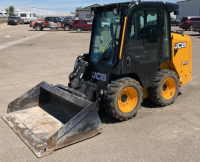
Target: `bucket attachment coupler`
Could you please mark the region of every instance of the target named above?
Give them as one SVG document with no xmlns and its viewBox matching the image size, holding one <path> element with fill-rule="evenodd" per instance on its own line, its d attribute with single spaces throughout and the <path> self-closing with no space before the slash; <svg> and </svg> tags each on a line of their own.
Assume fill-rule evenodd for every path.
<svg viewBox="0 0 200 162">
<path fill-rule="evenodd" d="M 42 157 L 47 155 L 51 153 L 55 150 L 89 138 L 101 133 L 102 125 L 97 112 L 98 102 L 92 102 L 78 96 L 70 92 L 56 86 L 54 86 L 45 82 L 41 82 L 40 84 L 30 90 L 26 93 L 9 104 L 8 107 L 7 114 L 4 114 L 2 117 L 5 121 L 16 133 L 27 145 L 38 157 Z"/>
</svg>

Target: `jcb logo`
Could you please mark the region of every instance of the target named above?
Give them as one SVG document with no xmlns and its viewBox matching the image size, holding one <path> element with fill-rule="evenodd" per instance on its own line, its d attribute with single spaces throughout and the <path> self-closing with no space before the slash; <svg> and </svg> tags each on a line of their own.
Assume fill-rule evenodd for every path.
<svg viewBox="0 0 200 162">
<path fill-rule="evenodd" d="M 190 63 L 187 61 L 185 61 L 180 64 L 184 65 L 188 65 Z"/>
<path fill-rule="evenodd" d="M 183 42 L 179 43 L 175 43 L 174 49 L 177 50 L 175 49 L 186 48 L 186 42 Z"/>
<path fill-rule="evenodd" d="M 106 76 L 107 75 L 96 72 L 92 72 L 93 75 L 92 76 L 93 79 L 101 80 L 102 81 L 106 81 Z"/>
</svg>

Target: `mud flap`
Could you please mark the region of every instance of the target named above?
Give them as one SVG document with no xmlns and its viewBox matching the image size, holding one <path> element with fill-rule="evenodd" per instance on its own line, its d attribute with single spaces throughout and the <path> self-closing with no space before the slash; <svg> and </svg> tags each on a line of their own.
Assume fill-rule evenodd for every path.
<svg viewBox="0 0 200 162">
<path fill-rule="evenodd" d="M 9 104 L 8 107 L 7 114 L 4 114 L 2 117 L 5 121 L 38 157 L 42 157 L 47 155 L 51 153 L 55 150 L 72 144 L 86 139 L 94 136 L 101 132 L 102 128 L 102 124 L 100 120 L 97 112 L 98 102 L 91 102 L 62 89 L 49 84 L 45 82 L 43 82 L 38 85 L 30 90 L 26 93 Z"/>
</svg>

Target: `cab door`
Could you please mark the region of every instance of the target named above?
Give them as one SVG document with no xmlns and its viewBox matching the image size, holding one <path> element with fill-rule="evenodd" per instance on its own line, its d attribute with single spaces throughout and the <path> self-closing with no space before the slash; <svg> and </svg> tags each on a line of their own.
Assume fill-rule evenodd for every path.
<svg viewBox="0 0 200 162">
<path fill-rule="evenodd" d="M 151 84 L 154 78 L 159 66 L 159 56 L 161 43 L 160 45 L 161 36 L 160 38 L 161 32 L 161 5 L 155 5 L 144 5 L 134 6 L 127 19 L 127 23 L 125 41 L 125 48 L 124 52 L 122 73 L 124 74 L 131 73 L 135 73 L 140 79 L 142 83 L 143 87 L 147 87 L 151 86 Z"/>
</svg>

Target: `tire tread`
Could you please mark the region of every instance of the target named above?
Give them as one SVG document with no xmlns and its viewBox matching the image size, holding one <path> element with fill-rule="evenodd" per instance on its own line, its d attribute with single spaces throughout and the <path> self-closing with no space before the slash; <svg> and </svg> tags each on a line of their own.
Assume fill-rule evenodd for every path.
<svg viewBox="0 0 200 162">
<path fill-rule="evenodd" d="M 111 81 L 111 83 L 107 85 L 107 89 L 106 93 L 103 98 L 103 106 L 105 110 L 108 114 L 114 118 L 119 120 L 122 121 L 127 120 L 132 118 L 137 115 L 135 113 L 134 115 L 127 117 L 123 117 L 117 113 L 117 112 L 114 105 L 114 100 L 118 91 L 120 87 L 126 83 L 130 82 L 134 82 L 139 88 L 140 89 L 140 93 L 142 93 L 142 87 L 141 87 L 139 82 L 138 82 L 134 79 L 127 77 L 123 78 L 121 78 L 114 81 Z M 138 109 L 142 106 L 141 105 L 141 104 L 143 100 L 143 94 L 137 96 L 141 96 L 141 98 L 137 100 L 141 102 L 139 104 L 140 106 Z"/>
<path fill-rule="evenodd" d="M 178 78 L 178 76 L 174 71 L 166 69 L 161 69 L 163 70 L 159 70 L 156 75 L 152 85 L 149 89 L 148 87 L 149 93 L 149 97 L 151 100 L 152 101 L 156 104 L 162 106 L 166 106 L 171 104 L 172 103 L 167 103 L 162 101 L 161 96 L 159 96 L 158 89 L 159 91 L 159 86 L 161 82 L 162 78 L 170 74 L 175 75 L 176 78 Z M 174 102 L 173 100 L 172 104 Z M 177 97 L 176 95 L 175 98 Z"/>
</svg>

